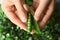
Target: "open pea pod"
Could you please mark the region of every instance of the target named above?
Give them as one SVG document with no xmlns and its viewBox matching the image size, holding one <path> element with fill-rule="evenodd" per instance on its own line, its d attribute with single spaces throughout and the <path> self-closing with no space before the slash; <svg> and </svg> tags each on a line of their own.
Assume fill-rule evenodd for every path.
<svg viewBox="0 0 60 40">
<path fill-rule="evenodd" d="M 33 28 L 35 33 L 36 34 L 41 34 L 40 29 L 36 20 L 34 19 L 32 11 L 30 11 L 26 14 L 28 14 L 28 18 L 27 25 L 27 32 L 29 32 L 29 34 L 32 30 Z"/>
<path fill-rule="evenodd" d="M 33 26 L 34 31 L 36 34 L 40 34 L 40 32 L 41 34 L 40 29 L 36 20 L 34 19 L 32 11 L 31 10 L 26 14 L 28 14 L 27 25 L 27 32 L 29 32 L 30 33 L 32 29 Z M 31 7 L 33 4 L 33 0 L 25 0 L 25 3 L 29 6 Z"/>
<path fill-rule="evenodd" d="M 39 26 L 37 22 L 34 18 L 33 12 L 31 11 L 30 10 L 32 17 L 32 25 L 35 33 L 37 34 L 41 34 Z"/>
</svg>

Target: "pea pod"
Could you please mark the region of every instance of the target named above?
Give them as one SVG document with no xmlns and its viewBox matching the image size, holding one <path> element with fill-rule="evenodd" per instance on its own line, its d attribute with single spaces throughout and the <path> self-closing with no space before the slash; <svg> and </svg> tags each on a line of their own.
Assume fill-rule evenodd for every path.
<svg viewBox="0 0 60 40">
<path fill-rule="evenodd" d="M 33 16 L 34 16 L 32 12 L 33 11 L 30 11 L 32 16 L 32 22 L 33 28 L 36 34 L 41 34 L 40 29 L 37 22 L 34 18 Z"/>
<path fill-rule="evenodd" d="M 27 25 L 27 32 L 29 32 L 30 33 L 32 29 L 32 25 L 33 27 L 33 28 L 36 34 L 40 34 L 40 31 L 37 21 L 34 19 L 32 11 L 30 10 L 28 14 L 28 18 Z M 32 6 L 33 2 L 33 0 L 25 0 L 25 2 L 28 6 Z"/>
<path fill-rule="evenodd" d="M 27 14 L 28 15 L 27 22 L 27 32 L 30 33 L 32 29 L 32 18 L 30 10 Z M 33 3 L 33 0 L 24 0 L 27 5 L 31 7 Z"/>
<path fill-rule="evenodd" d="M 36 34 L 41 34 L 37 21 L 34 19 L 32 11 L 29 11 L 28 16 L 27 27 L 27 32 L 29 32 L 30 33 L 32 29 L 32 26 Z"/>
</svg>

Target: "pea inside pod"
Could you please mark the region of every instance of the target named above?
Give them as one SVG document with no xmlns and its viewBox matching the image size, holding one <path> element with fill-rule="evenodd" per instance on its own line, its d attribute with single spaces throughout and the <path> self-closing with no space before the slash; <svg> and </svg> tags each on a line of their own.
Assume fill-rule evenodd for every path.
<svg viewBox="0 0 60 40">
<path fill-rule="evenodd" d="M 27 24 L 27 32 L 29 32 L 30 33 L 32 29 L 32 17 L 30 12 L 28 12 L 27 15 L 28 15 Z"/>
</svg>

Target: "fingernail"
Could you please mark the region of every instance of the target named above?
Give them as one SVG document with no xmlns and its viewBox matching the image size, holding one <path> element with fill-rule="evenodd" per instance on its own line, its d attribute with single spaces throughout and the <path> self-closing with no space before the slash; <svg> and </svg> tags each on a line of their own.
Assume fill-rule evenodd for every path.
<svg viewBox="0 0 60 40">
<path fill-rule="evenodd" d="M 31 34 L 33 35 L 34 34 L 34 30 L 32 30 Z"/>
<path fill-rule="evenodd" d="M 36 16 L 34 16 L 35 20 L 38 21 L 40 19 Z"/>
<path fill-rule="evenodd" d="M 22 17 L 21 20 L 23 23 L 26 23 L 27 19 L 24 17 Z"/>
</svg>

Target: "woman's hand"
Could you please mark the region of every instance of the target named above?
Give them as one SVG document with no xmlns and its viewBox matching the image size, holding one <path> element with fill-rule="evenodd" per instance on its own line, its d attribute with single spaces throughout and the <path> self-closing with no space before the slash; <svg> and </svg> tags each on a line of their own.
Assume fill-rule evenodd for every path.
<svg viewBox="0 0 60 40">
<path fill-rule="evenodd" d="M 34 13 L 34 18 L 37 20 L 40 27 L 43 27 L 46 23 L 50 17 L 53 11 L 54 7 L 54 0 L 33 0 L 34 2 L 32 8 L 34 9 L 35 15 Z"/>
<path fill-rule="evenodd" d="M 25 24 L 27 20 L 27 10 L 28 12 L 27 6 L 24 2 L 23 0 L 2 0 L 2 9 L 6 15 L 11 21 L 13 23 L 19 26 L 21 26 L 19 27 L 23 29 L 26 30 L 26 24 Z"/>
</svg>

